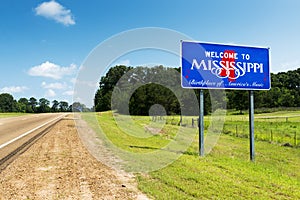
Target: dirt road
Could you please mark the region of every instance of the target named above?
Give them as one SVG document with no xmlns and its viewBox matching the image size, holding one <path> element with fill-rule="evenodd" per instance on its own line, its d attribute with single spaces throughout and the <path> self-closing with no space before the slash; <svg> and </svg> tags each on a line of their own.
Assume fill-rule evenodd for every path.
<svg viewBox="0 0 300 200">
<path fill-rule="evenodd" d="M 79 138 L 72 119 L 72 116 L 68 116 L 55 125 L 53 129 L 14 161 L 4 170 L 0 174 L 0 199 L 80 199 L 144 199 L 145 197 L 134 187 L 134 183 L 132 179 L 121 177 L 122 175 L 102 164 L 89 154 L 81 142 Z"/>
</svg>

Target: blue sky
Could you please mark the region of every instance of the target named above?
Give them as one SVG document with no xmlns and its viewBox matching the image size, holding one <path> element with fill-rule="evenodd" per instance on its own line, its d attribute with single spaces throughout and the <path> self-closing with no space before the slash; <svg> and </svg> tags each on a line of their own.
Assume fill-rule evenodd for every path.
<svg viewBox="0 0 300 200">
<path fill-rule="evenodd" d="M 114 0 L 110 1 L 94 0 L 81 1 L 61 0 L 50 1 L 36 0 L 2 0 L 0 6 L 0 59 L 1 63 L 0 84 L 0 93 L 6 92 L 11 93 L 17 100 L 21 97 L 29 98 L 33 96 L 37 98 L 45 97 L 50 100 L 65 100 L 71 103 L 73 95 L 73 85 L 81 65 L 92 50 L 100 43 L 114 35 L 127 30 L 146 27 L 158 27 L 172 29 L 180 32 L 198 41 L 241 44 L 256 46 L 271 47 L 271 72 L 286 71 L 300 67 L 300 13 L 300 0 L 253 0 L 249 1 L 231 0 L 224 1 L 192 0 L 187 1 L 177 0 L 168 1 L 156 0 L 146 1 L 140 0 L 120 1 Z M 179 66 L 179 60 L 169 56 L 155 56 L 162 60 L 145 58 L 138 53 L 121 57 L 117 62 L 134 66 L 144 63 L 158 62 L 170 66 Z"/>
</svg>

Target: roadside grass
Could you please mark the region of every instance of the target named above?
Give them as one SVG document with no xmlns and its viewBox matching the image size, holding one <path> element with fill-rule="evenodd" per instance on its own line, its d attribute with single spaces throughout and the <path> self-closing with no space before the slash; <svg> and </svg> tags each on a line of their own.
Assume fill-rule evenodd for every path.
<svg viewBox="0 0 300 200">
<path fill-rule="evenodd" d="M 0 113 L 0 118 L 15 117 L 19 116 L 28 115 L 28 113 Z"/>
<path fill-rule="evenodd" d="M 147 173 L 142 173 L 136 174 L 139 189 L 154 199 L 300 199 L 300 149 L 296 148 L 284 147 L 263 141 L 256 141 L 255 145 L 256 151 L 256 162 L 249 162 L 249 140 L 244 137 L 233 137 L 229 135 L 222 134 L 211 153 L 202 158 L 198 157 L 198 138 L 196 137 L 190 147 L 173 163 L 159 170 Z M 161 148 L 173 139 L 176 133 L 178 127 L 169 123 L 162 128 L 162 134 L 156 134 L 149 138 L 139 138 L 126 134 L 118 128 L 116 123 L 113 118 L 111 112 L 105 112 L 97 116 L 98 122 L 109 138 L 115 145 L 128 151 L 137 152 L 148 152 L 154 149 L 132 148 L 132 146 L 146 146 L 156 148 Z M 150 117 L 132 117 L 137 125 L 142 127 L 149 123 Z M 230 120 L 226 119 L 225 126 L 228 122 L 236 124 L 248 123 L 242 118 L 246 116 L 232 116 L 236 119 Z M 258 118 L 255 126 L 265 123 L 266 129 L 270 128 L 270 124 Z M 277 116 L 284 116 L 292 113 L 282 113 Z M 297 127 L 299 127 L 299 121 L 295 122 Z M 206 123 L 208 123 L 209 118 L 205 117 Z M 269 114 L 264 116 L 270 116 L 270 112 Z"/>
<path fill-rule="evenodd" d="M 190 152 L 182 155 L 177 161 L 162 169 L 148 174 L 139 174 L 137 177 L 140 189 L 147 194 L 156 199 L 300 199 L 300 172 L 299 168 L 300 158 L 300 154 L 299 150 L 285 147 L 281 147 L 264 142 L 256 142 L 256 163 L 250 162 L 248 158 L 248 140 L 241 138 L 237 138 L 224 135 L 219 138 L 218 143 L 210 154 L 201 159 L 197 154 L 197 146 L 195 143 L 189 150 Z"/>
<path fill-rule="evenodd" d="M 281 111 L 277 112 L 260 114 L 255 114 L 255 134 L 256 140 L 268 141 L 272 143 L 276 143 L 280 145 L 287 145 L 296 147 L 300 147 L 300 111 L 289 111 L 287 112 Z M 230 135 L 240 137 L 248 137 L 249 131 L 248 115 L 227 115 L 225 124 L 223 132 Z"/>
<path fill-rule="evenodd" d="M 117 126 L 117 124 L 112 115 L 111 112 L 105 112 L 98 116 L 98 120 L 100 124 L 103 131 L 111 142 L 118 147 L 127 151 L 143 153 L 150 152 L 163 147 L 168 144 L 170 140 L 174 137 L 178 126 L 173 126 L 169 125 L 165 126 L 161 132 L 166 132 L 171 134 L 166 134 L 162 135 L 158 134 L 148 135 L 144 135 L 145 131 L 144 126 L 149 123 L 149 119 L 145 117 L 141 120 L 141 117 L 135 116 L 131 116 L 135 122 L 135 126 L 130 126 L 133 128 L 132 132 L 137 132 L 130 134 L 126 133 Z M 128 130 L 130 127 L 126 127 L 126 120 L 122 127 Z M 149 147 L 147 148 L 135 148 L 137 147 Z M 136 137 L 139 133 L 140 137 Z"/>
</svg>

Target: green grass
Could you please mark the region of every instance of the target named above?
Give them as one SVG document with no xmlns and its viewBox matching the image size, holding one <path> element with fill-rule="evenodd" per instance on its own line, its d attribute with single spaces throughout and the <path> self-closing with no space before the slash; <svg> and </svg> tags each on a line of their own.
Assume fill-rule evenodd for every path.
<svg viewBox="0 0 300 200">
<path fill-rule="evenodd" d="M 255 134 L 256 140 L 268 141 L 274 143 L 281 145 L 288 143 L 295 147 L 300 147 L 300 111 L 291 111 L 287 112 L 279 111 L 279 112 L 260 114 L 255 114 Z M 248 137 L 249 133 L 248 115 L 226 115 L 226 121 L 224 125 L 224 133 L 240 137 Z"/>
<path fill-rule="evenodd" d="M 29 115 L 26 113 L 0 113 L 0 118 L 14 117 L 18 116 Z"/>
<path fill-rule="evenodd" d="M 185 151 L 181 157 L 171 164 L 161 169 L 147 173 L 140 173 L 136 174 L 139 189 L 154 199 L 300 199 L 300 148 L 294 148 L 284 147 L 260 140 L 255 142 L 256 156 L 256 162 L 249 162 L 249 139 L 242 137 L 234 137 L 222 134 L 211 153 L 202 158 L 198 157 L 198 138 L 196 137 L 190 147 Z M 119 129 L 110 112 L 106 112 L 96 116 L 102 129 L 104 129 L 108 138 L 118 147 L 136 153 L 145 153 L 151 151 L 156 148 L 161 148 L 169 142 L 173 140 L 178 127 L 169 123 L 163 127 L 162 134 L 158 134 L 146 139 L 128 135 Z M 246 116 L 226 116 L 227 119 L 225 123 L 235 123 L 239 125 L 247 122 L 242 118 Z M 133 117 L 137 127 L 143 127 L 149 123 L 149 117 Z M 257 119 L 256 126 L 264 125 L 267 129 L 271 125 L 265 122 L 264 119 Z M 291 113 L 280 113 L 276 116 L 295 115 Z M 299 126 L 299 122 L 294 121 L 292 126 Z M 152 148 L 130 148 L 133 146 L 142 147 L 154 147 Z M 282 129 L 284 129 L 292 124 L 285 124 Z M 209 118 L 205 118 L 207 124 Z M 227 118 L 233 117 L 231 120 Z M 276 123 L 277 118 L 273 123 Z"/>
<path fill-rule="evenodd" d="M 166 134 L 162 136 L 156 135 L 152 137 L 147 137 L 148 135 L 145 135 L 145 137 L 136 137 L 138 132 L 142 136 L 145 132 L 144 126 L 150 121 L 144 117 L 142 120 L 139 120 L 140 117 L 134 117 L 133 115 L 133 119 L 136 123 L 137 121 L 136 126 L 131 126 L 135 130 L 131 130 L 133 134 L 127 134 L 118 127 L 116 122 L 114 121 L 113 117 L 110 112 L 106 113 L 101 113 L 101 116 L 98 116 L 98 120 L 104 133 L 110 133 L 106 135 L 111 142 L 117 146 L 127 151 L 131 151 L 135 153 L 139 152 L 144 153 L 153 151 L 153 149 L 158 148 L 164 147 L 165 145 L 169 143 L 170 139 L 173 138 L 178 127 L 169 125 L 165 126 L 162 131 L 170 133 L 172 134 Z M 129 129 L 131 127 L 126 127 L 126 119 L 124 124 L 121 124 L 122 127 Z M 143 147 L 147 146 L 150 148 L 134 148 L 137 147 Z"/>
<path fill-rule="evenodd" d="M 300 111 L 278 111 L 278 112 L 259 114 L 255 114 L 255 136 L 256 140 L 260 140 L 275 143 L 281 145 L 288 144 L 295 147 L 300 147 Z M 229 112 L 225 117 L 224 127 L 222 132 L 231 136 L 244 137 L 248 138 L 249 134 L 249 118 L 248 114 L 240 115 L 232 115 L 232 112 Z M 179 116 L 167 116 L 167 124 L 179 124 Z M 195 120 L 199 117 L 194 115 L 193 117 L 183 117 L 183 124 L 187 124 L 188 126 L 192 126 L 192 118 Z M 210 116 L 204 116 L 205 124 L 205 130 L 207 130 L 210 125 Z M 193 126 L 197 126 L 196 120 Z"/>
<path fill-rule="evenodd" d="M 248 158 L 248 140 L 240 138 L 236 138 L 228 136 L 222 136 L 219 140 L 217 145 L 210 154 L 203 158 L 200 158 L 196 155 L 191 153 L 182 155 L 177 161 L 165 168 L 148 174 L 138 174 L 139 188 L 146 193 L 156 199 L 300 199 L 300 194 L 299 190 L 300 184 L 300 172 L 299 168 L 300 158 L 300 152 L 296 149 L 280 147 L 263 142 L 256 142 L 256 163 L 250 162 Z M 188 150 L 196 154 L 197 150 L 196 144 Z"/>
</svg>

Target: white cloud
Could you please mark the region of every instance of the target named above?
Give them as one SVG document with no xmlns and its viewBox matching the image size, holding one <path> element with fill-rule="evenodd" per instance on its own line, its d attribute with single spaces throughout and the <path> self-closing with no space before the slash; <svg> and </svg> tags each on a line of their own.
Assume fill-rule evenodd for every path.
<svg viewBox="0 0 300 200">
<path fill-rule="evenodd" d="M 63 76 L 70 75 L 74 74 L 77 69 L 76 65 L 72 64 L 68 67 L 62 67 L 53 63 L 47 61 L 37 66 L 35 66 L 29 69 L 28 74 L 32 76 L 36 76 L 47 77 L 55 79 L 61 79 Z"/>
<path fill-rule="evenodd" d="M 11 86 L 9 87 L 5 87 L 0 89 L 0 93 L 19 93 L 23 92 L 28 89 L 27 87 L 23 86 Z"/>
<path fill-rule="evenodd" d="M 55 97 L 56 95 L 55 91 L 51 89 L 48 89 L 45 94 L 45 97 Z"/>
<path fill-rule="evenodd" d="M 130 60 L 128 59 L 124 60 L 122 60 L 113 64 L 113 66 L 119 65 L 130 66 L 131 64 L 130 65 Z"/>
<path fill-rule="evenodd" d="M 60 4 L 55 1 L 56 0 L 50 0 L 52 1 L 42 3 L 35 8 L 36 15 L 42 16 L 46 18 L 55 20 L 56 22 L 64 24 L 65 26 L 74 25 L 75 23 L 74 17 L 73 16 L 70 10 L 67 9 Z"/>
<path fill-rule="evenodd" d="M 68 90 L 70 91 L 66 91 L 62 94 L 64 95 L 71 96 L 73 96 L 74 92 L 73 90 Z"/>
<path fill-rule="evenodd" d="M 68 87 L 66 83 L 61 83 L 57 82 L 55 83 L 51 83 L 47 84 L 46 82 L 42 82 L 41 86 L 46 89 L 57 89 L 61 90 L 69 88 Z"/>
</svg>

